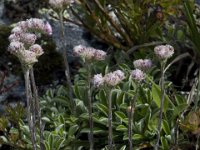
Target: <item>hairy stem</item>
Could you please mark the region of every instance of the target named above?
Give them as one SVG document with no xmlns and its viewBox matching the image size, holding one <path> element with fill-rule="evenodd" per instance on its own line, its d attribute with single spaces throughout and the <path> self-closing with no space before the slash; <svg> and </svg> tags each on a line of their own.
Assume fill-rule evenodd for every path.
<svg viewBox="0 0 200 150">
<path fill-rule="evenodd" d="M 159 148 L 160 135 L 162 123 L 163 111 L 164 102 L 165 98 L 164 99 L 165 93 L 165 87 L 164 78 L 164 74 L 165 62 L 162 62 L 161 65 L 161 78 L 160 82 L 161 92 L 161 99 L 160 108 L 159 119 L 157 131 L 158 132 L 156 145 L 155 146 L 155 150 L 158 150 Z"/>
<path fill-rule="evenodd" d="M 88 94 L 87 92 L 88 100 L 88 105 L 89 117 L 89 121 L 90 131 L 89 136 L 90 150 L 93 150 L 94 143 L 93 130 L 93 124 L 92 109 L 92 105 L 91 90 L 91 82 L 90 84 L 91 78 L 91 70 L 90 68 L 91 66 L 87 64 L 88 75 L 87 78 L 88 88 L 87 90 Z"/>
<path fill-rule="evenodd" d="M 109 101 L 108 108 L 108 112 L 109 110 L 108 114 L 108 118 L 109 132 L 108 138 L 109 150 L 113 150 L 113 138 L 112 123 L 112 89 L 109 89 L 107 94 L 108 98 L 108 103 Z"/>
<path fill-rule="evenodd" d="M 32 99 L 32 95 L 30 83 L 30 77 L 29 79 L 30 73 L 30 69 L 29 71 L 28 69 L 24 71 L 25 83 L 26 96 L 27 102 L 27 111 L 28 123 L 31 136 L 31 141 L 33 146 L 33 150 L 37 150 L 36 138 L 36 134 L 35 133 L 33 120 L 32 111 L 31 113 L 32 107 L 33 107 L 31 103 Z"/>
<path fill-rule="evenodd" d="M 38 93 L 37 88 L 35 82 L 34 74 L 33 67 L 30 71 L 31 77 L 30 75 L 31 79 L 31 83 L 33 88 L 33 93 L 34 99 L 33 99 L 35 102 L 35 110 L 38 116 L 37 115 L 39 123 L 40 140 L 40 149 L 42 150 L 46 149 L 44 147 L 44 142 L 43 144 L 44 140 L 43 133 L 43 128 L 41 116 L 41 111 L 39 101 Z"/>
<path fill-rule="evenodd" d="M 197 139 L 195 147 L 195 150 L 198 150 L 199 148 L 199 135 L 197 135 Z"/>
<path fill-rule="evenodd" d="M 60 12 L 59 17 L 61 29 L 61 33 L 62 41 L 63 50 L 62 50 L 64 62 L 65 68 L 65 74 L 67 82 L 69 93 L 68 92 L 71 106 L 71 109 L 72 113 L 75 113 L 75 106 L 73 98 L 73 92 L 71 80 L 70 74 L 68 61 L 66 48 L 65 39 L 64 25 L 63 18 L 63 12 Z"/>
<path fill-rule="evenodd" d="M 131 101 L 131 107 L 129 112 L 128 110 L 128 115 L 129 113 L 128 118 L 129 116 L 128 121 L 128 136 L 129 146 L 129 150 L 132 150 L 133 149 L 132 136 L 132 128 L 133 124 L 132 126 L 133 119 L 133 115 L 135 106 L 135 100 L 136 102 L 138 91 L 137 93 L 138 89 L 136 86 L 136 92 L 132 100 Z"/>
<path fill-rule="evenodd" d="M 199 107 L 198 104 L 199 104 L 199 100 L 200 98 L 199 97 L 200 93 L 199 89 L 200 91 L 200 67 L 199 69 L 198 76 L 199 74 L 198 79 L 197 93 L 195 103 L 195 111 L 197 111 Z"/>
</svg>

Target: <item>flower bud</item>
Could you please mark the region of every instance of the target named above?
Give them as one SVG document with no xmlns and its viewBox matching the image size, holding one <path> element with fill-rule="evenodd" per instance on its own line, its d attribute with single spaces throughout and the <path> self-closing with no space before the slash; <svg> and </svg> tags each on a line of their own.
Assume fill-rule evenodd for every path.
<svg viewBox="0 0 200 150">
<path fill-rule="evenodd" d="M 23 32 L 23 31 L 21 27 L 17 26 L 15 27 L 11 30 L 11 33 L 19 35 L 18 34 L 24 33 Z"/>
<path fill-rule="evenodd" d="M 102 75 L 103 74 L 96 74 L 93 78 L 93 83 L 95 87 L 99 87 L 103 85 L 104 83 L 104 79 Z"/>
<path fill-rule="evenodd" d="M 115 86 L 121 82 L 125 77 L 124 78 L 124 73 L 122 71 L 118 70 L 117 71 L 109 73 L 104 76 L 104 80 L 106 84 L 111 86 Z"/>
<path fill-rule="evenodd" d="M 85 49 L 86 47 L 82 45 L 77 45 L 79 46 L 75 46 L 73 49 L 73 54 L 76 56 L 81 56 L 81 54 Z"/>
<path fill-rule="evenodd" d="M 69 5 L 75 1 L 73 0 L 49 0 L 49 3 L 52 8 L 56 10 L 61 10 L 65 7 Z"/>
<path fill-rule="evenodd" d="M 49 23 L 47 22 L 46 24 L 43 20 L 36 18 L 30 18 L 32 19 L 28 19 L 26 22 L 26 32 L 29 31 L 37 32 L 41 33 L 39 32 L 50 35 L 52 34 L 52 29 Z"/>
<path fill-rule="evenodd" d="M 29 49 L 31 51 L 35 53 L 37 57 L 42 55 L 44 53 L 42 47 L 40 45 L 36 44 L 32 45 Z"/>
<path fill-rule="evenodd" d="M 156 55 L 159 59 L 164 60 L 170 58 L 174 53 L 174 48 L 170 45 L 158 45 L 160 46 L 156 46 L 154 49 L 154 51 Z"/>
<path fill-rule="evenodd" d="M 20 36 L 15 34 L 11 34 L 8 39 L 9 39 L 10 42 L 19 41 L 20 41 Z"/>
<path fill-rule="evenodd" d="M 37 38 L 35 34 L 29 33 L 22 33 L 20 36 L 20 42 L 24 43 L 26 45 L 33 45 L 35 42 Z"/>
<path fill-rule="evenodd" d="M 144 80 L 145 76 L 144 74 L 141 70 L 137 69 L 136 69 L 131 72 L 131 76 L 135 81 L 140 82 L 143 80 Z"/>
<path fill-rule="evenodd" d="M 133 63 L 135 68 L 142 70 L 145 70 L 143 71 L 150 69 L 152 65 L 152 61 L 149 59 L 143 59 L 145 60 L 141 59 L 137 59 L 139 60 L 135 60 Z"/>
<path fill-rule="evenodd" d="M 17 54 L 19 52 L 17 51 L 25 50 L 24 45 L 24 44 L 18 41 L 13 41 L 15 42 L 11 42 L 8 48 L 8 51 L 13 54 Z"/>
<path fill-rule="evenodd" d="M 96 50 L 94 48 L 90 47 L 86 47 L 82 52 L 81 54 L 80 52 L 81 57 L 87 59 L 85 60 L 90 60 L 94 59 L 95 53 Z"/>
<path fill-rule="evenodd" d="M 75 46 L 73 50 L 73 52 L 75 56 L 79 56 L 87 60 L 98 60 L 96 61 L 104 60 L 106 57 L 106 52 L 102 51 L 103 50 L 98 50 L 94 48 L 90 47 L 86 47 L 82 45 L 77 45 L 79 46 Z"/>
<path fill-rule="evenodd" d="M 17 27 L 22 28 L 20 29 L 24 32 L 26 32 L 28 27 L 27 22 L 28 21 L 21 21 L 17 23 Z"/>
<path fill-rule="evenodd" d="M 123 80 L 125 77 L 124 72 L 121 71 L 121 70 L 117 70 L 112 73 L 117 76 L 120 80 Z"/>
<path fill-rule="evenodd" d="M 52 31 L 53 33 L 51 25 L 47 22 L 44 27 L 45 34 L 46 32 L 48 35 L 52 35 Z"/>
<path fill-rule="evenodd" d="M 94 59 L 97 60 L 105 60 L 106 56 L 106 52 L 105 52 L 101 50 L 96 50 L 94 54 Z"/>
</svg>

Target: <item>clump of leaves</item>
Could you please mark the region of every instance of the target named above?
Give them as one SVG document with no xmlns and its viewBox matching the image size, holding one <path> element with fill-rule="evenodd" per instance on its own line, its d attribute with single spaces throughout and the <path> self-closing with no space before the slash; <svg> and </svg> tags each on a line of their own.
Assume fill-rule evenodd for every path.
<svg viewBox="0 0 200 150">
<path fill-rule="evenodd" d="M 5 111 L 5 116 L 0 117 L 0 130 L 2 131 L 2 135 L 0 137 L 0 143 L 3 144 L 8 145 L 17 149 L 28 149 L 27 144 L 27 142 L 22 138 L 24 138 L 23 136 L 24 132 L 22 127 L 23 125 L 23 121 L 21 120 L 25 118 L 24 117 L 25 112 L 24 108 L 21 104 L 17 103 L 15 107 L 7 106 L 6 110 Z"/>
<path fill-rule="evenodd" d="M 71 12 L 76 18 L 80 22 L 73 21 L 68 18 L 64 18 L 68 21 L 75 22 L 75 23 L 84 27 L 87 29 L 94 35 L 106 43 L 115 47 L 115 48 L 122 49 L 126 51 L 135 45 L 141 44 L 152 41 L 161 40 L 163 35 L 162 31 L 166 21 L 169 17 L 179 13 L 179 10 L 177 9 L 181 3 L 181 0 L 176 0 L 172 1 L 168 0 L 160 2 L 161 1 L 147 0 L 140 1 L 136 0 L 125 0 L 121 1 L 105 0 L 100 1 L 96 0 L 92 1 L 86 0 L 79 0 L 77 5 L 74 7 L 70 7 Z"/>
</svg>

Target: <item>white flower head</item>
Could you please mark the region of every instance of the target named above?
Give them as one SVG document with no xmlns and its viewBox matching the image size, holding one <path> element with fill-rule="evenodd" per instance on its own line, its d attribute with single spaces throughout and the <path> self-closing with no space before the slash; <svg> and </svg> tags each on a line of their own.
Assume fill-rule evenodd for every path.
<svg viewBox="0 0 200 150">
<path fill-rule="evenodd" d="M 143 72 L 144 71 L 138 70 L 140 69 L 136 69 L 132 71 L 131 74 L 132 79 L 133 79 L 138 82 L 142 82 L 140 81 L 144 80 L 145 76 Z"/>
<path fill-rule="evenodd" d="M 98 60 L 96 61 L 104 60 L 106 57 L 106 52 L 102 51 L 103 50 L 98 50 L 94 48 L 90 47 L 86 47 L 82 45 L 77 45 L 79 46 L 75 46 L 73 49 L 73 52 L 75 56 L 77 56 L 81 57 L 86 60 Z"/>
<path fill-rule="evenodd" d="M 170 45 L 158 45 L 160 46 L 156 46 L 154 49 L 154 51 L 156 55 L 159 59 L 164 60 L 170 58 L 174 53 L 174 48 Z"/>
<path fill-rule="evenodd" d="M 41 46 L 37 44 L 32 45 L 29 49 L 31 51 L 35 53 L 37 57 L 41 56 L 44 52 Z"/>
<path fill-rule="evenodd" d="M 12 54 L 17 55 L 17 53 L 19 53 L 21 51 L 25 50 L 24 44 L 22 42 L 16 41 L 12 41 L 14 42 L 11 42 L 8 48 L 8 51 Z"/>
<path fill-rule="evenodd" d="M 121 82 L 125 77 L 124 78 L 124 73 L 119 70 L 106 74 L 104 77 L 104 80 L 106 84 L 111 86 L 115 86 Z"/>
<path fill-rule="evenodd" d="M 117 70 L 112 73 L 114 74 L 121 80 L 123 80 L 125 77 L 124 72 L 121 71 L 121 70 Z"/>
<path fill-rule="evenodd" d="M 51 25 L 50 26 L 49 22 L 46 22 L 46 23 L 44 27 L 44 32 L 48 34 L 48 35 L 52 35 L 52 31 L 53 33 Z"/>
<path fill-rule="evenodd" d="M 139 60 L 135 60 L 133 63 L 135 68 L 142 70 L 145 70 L 143 71 L 150 69 L 152 66 L 152 61 L 149 59 L 137 59 Z"/>
<path fill-rule="evenodd" d="M 23 31 L 21 27 L 17 26 L 15 27 L 11 30 L 11 33 L 19 35 L 18 34 L 24 33 L 23 32 Z"/>
<path fill-rule="evenodd" d="M 93 79 L 93 83 L 95 87 L 99 87 L 103 85 L 104 83 L 104 79 L 102 75 L 103 74 L 97 74 L 95 75 L 94 75 Z"/>
<path fill-rule="evenodd" d="M 73 49 L 73 54 L 76 56 L 81 56 L 81 54 L 85 49 L 86 47 L 82 45 L 77 45 L 79 46 L 75 46 Z"/>
<path fill-rule="evenodd" d="M 13 41 L 17 42 L 15 41 L 20 41 L 20 35 L 15 34 L 11 34 L 8 39 L 9 39 L 10 42 L 15 42 Z"/>
<path fill-rule="evenodd" d="M 22 33 L 20 34 L 11 34 L 8 39 L 9 39 L 10 42 L 12 42 L 16 41 L 14 42 L 18 41 L 24 43 L 24 45 L 30 45 L 34 44 L 37 38 L 38 37 L 34 34 L 30 33 Z"/>
<path fill-rule="evenodd" d="M 52 8 L 56 10 L 61 10 L 65 7 L 73 3 L 75 1 L 73 0 L 49 0 L 49 3 Z"/>
<path fill-rule="evenodd" d="M 34 34 L 30 33 L 24 33 L 20 34 L 19 38 L 20 36 L 20 42 L 24 43 L 26 45 L 33 45 L 35 42 L 37 38 L 38 37 Z"/>
<path fill-rule="evenodd" d="M 83 50 L 80 54 L 81 57 L 87 60 L 91 60 L 94 59 L 95 55 L 95 51 L 97 50 L 91 47 L 87 47 L 84 49 Z"/>
<path fill-rule="evenodd" d="M 17 27 L 22 28 L 20 29 L 24 32 L 26 32 L 28 27 L 27 22 L 28 21 L 21 21 L 17 23 Z"/>
<path fill-rule="evenodd" d="M 106 56 L 107 56 L 106 52 L 105 52 L 101 50 L 96 50 L 94 55 L 94 59 L 97 60 L 105 60 Z"/>
<path fill-rule="evenodd" d="M 37 32 L 51 35 L 52 33 L 52 29 L 49 23 L 37 18 L 32 18 L 25 21 L 21 21 L 17 23 L 16 27 L 13 28 L 12 33 L 9 37 L 10 44 L 8 48 L 8 51 L 14 55 L 17 56 L 20 61 L 23 65 L 23 66 L 27 66 L 29 67 L 33 65 L 34 63 L 38 61 L 38 57 L 43 54 L 43 50 L 40 45 L 36 44 L 35 43 L 35 42 L 37 38 L 36 34 L 33 33 Z"/>
<path fill-rule="evenodd" d="M 25 21 L 27 22 L 23 24 L 27 25 L 26 26 L 26 32 L 29 31 L 37 32 L 46 34 L 50 35 L 52 34 L 52 30 L 51 25 L 47 22 L 43 21 L 42 19 L 36 18 L 32 18 Z"/>
</svg>

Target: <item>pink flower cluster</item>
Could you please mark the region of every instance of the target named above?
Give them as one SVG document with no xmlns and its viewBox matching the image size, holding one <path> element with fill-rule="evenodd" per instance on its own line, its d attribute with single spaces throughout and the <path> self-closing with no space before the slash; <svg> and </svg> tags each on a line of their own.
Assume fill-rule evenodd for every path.
<svg viewBox="0 0 200 150">
<path fill-rule="evenodd" d="M 103 85 L 104 83 L 104 79 L 102 75 L 103 74 L 98 74 L 94 75 L 93 80 L 93 84 L 96 86 L 94 87 L 99 87 Z"/>
<path fill-rule="evenodd" d="M 145 76 L 143 72 L 143 71 L 140 70 L 140 69 L 136 69 L 132 71 L 131 74 L 132 79 L 133 79 L 138 82 L 142 82 L 140 81 L 144 80 Z"/>
<path fill-rule="evenodd" d="M 124 73 L 120 70 L 119 70 L 106 74 L 103 78 L 102 74 L 98 74 L 94 76 L 93 81 L 93 83 L 95 87 L 99 87 L 105 84 L 109 86 L 115 86 L 121 82 L 125 77 Z"/>
<path fill-rule="evenodd" d="M 69 5 L 75 1 L 73 0 L 49 0 L 49 3 L 52 8 L 58 10 L 62 10 L 64 7 Z"/>
<path fill-rule="evenodd" d="M 135 68 L 142 70 L 145 70 L 143 71 L 150 69 L 152 66 L 152 61 L 149 59 L 137 59 L 139 60 L 135 60 L 133 63 Z"/>
<path fill-rule="evenodd" d="M 35 44 L 36 38 L 37 40 L 37 35 L 35 34 L 34 33 L 43 33 L 50 35 L 52 34 L 52 29 L 49 23 L 46 22 L 46 23 L 40 19 L 34 18 L 30 19 L 26 20 L 28 21 L 22 21 L 18 23 L 17 23 L 16 27 L 13 28 L 11 32 L 12 33 L 9 37 L 10 44 L 8 48 L 8 51 L 19 58 L 20 62 L 24 65 L 32 65 L 39 60 L 37 58 L 43 54 L 43 50 L 41 46 L 37 44 Z M 33 33 L 32 33 L 30 32 L 35 32 Z"/>
<path fill-rule="evenodd" d="M 158 45 L 160 46 L 156 46 L 154 49 L 154 51 L 157 57 L 162 60 L 165 60 L 171 57 L 174 53 L 174 48 L 170 45 Z"/>
<path fill-rule="evenodd" d="M 73 50 L 74 55 L 77 56 L 81 57 L 86 60 L 105 60 L 106 56 L 107 56 L 106 52 L 105 52 L 101 50 L 96 49 L 91 47 L 86 47 L 82 45 L 77 45 L 79 46 L 75 46 Z"/>
<path fill-rule="evenodd" d="M 49 23 L 37 18 L 32 18 L 25 21 L 22 21 L 18 22 L 15 28 L 13 28 L 12 33 L 18 34 L 22 33 L 31 32 L 37 32 L 49 35 L 53 34 L 52 33 L 52 29 L 50 24 Z"/>
</svg>

